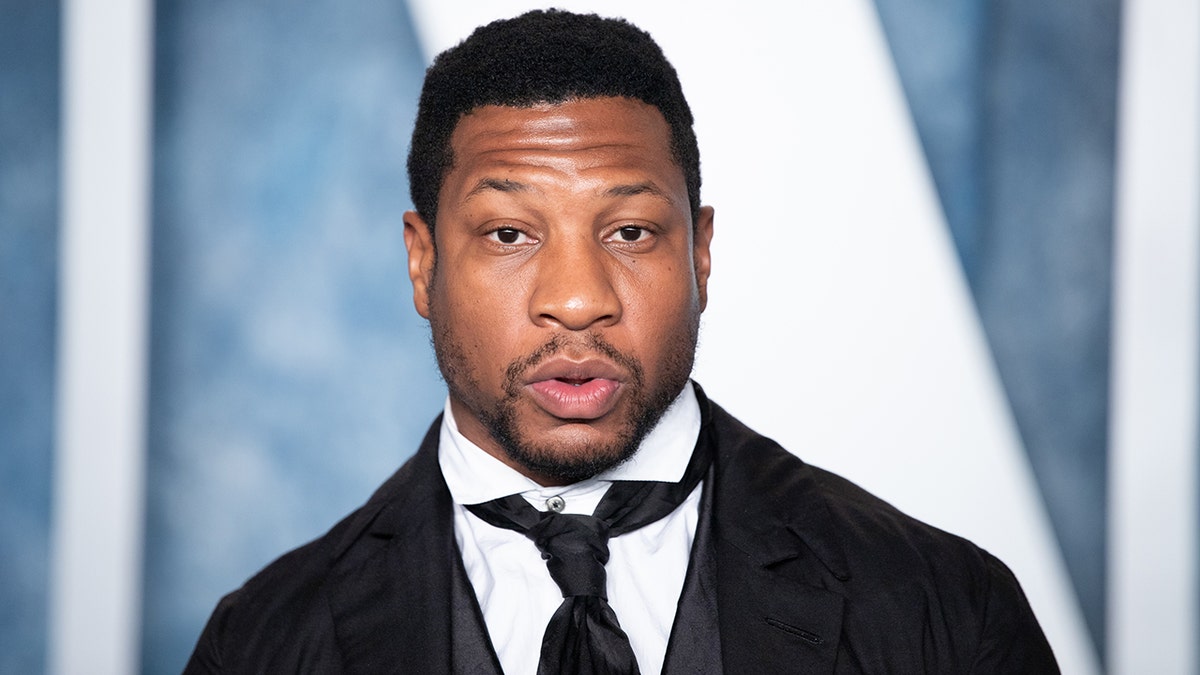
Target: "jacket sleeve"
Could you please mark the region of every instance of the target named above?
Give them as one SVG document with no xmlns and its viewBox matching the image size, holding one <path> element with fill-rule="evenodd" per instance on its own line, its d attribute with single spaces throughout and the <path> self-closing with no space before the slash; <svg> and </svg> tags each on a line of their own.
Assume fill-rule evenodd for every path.
<svg viewBox="0 0 1200 675">
<path fill-rule="evenodd" d="M 972 672 L 980 675 L 1018 673 L 1035 675 L 1060 673 L 1059 668 L 1051 648 L 1015 576 L 999 559 L 985 553 L 988 576 L 988 588 L 979 648 Z"/>
</svg>

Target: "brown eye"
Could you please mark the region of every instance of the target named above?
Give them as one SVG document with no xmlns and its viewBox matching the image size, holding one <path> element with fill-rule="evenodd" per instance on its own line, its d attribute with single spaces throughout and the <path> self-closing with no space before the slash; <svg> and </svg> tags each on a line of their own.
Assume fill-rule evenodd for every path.
<svg viewBox="0 0 1200 675">
<path fill-rule="evenodd" d="M 498 242 L 505 244 L 517 244 L 521 236 L 521 232 L 515 229 L 509 228 L 502 228 L 493 233 Z"/>
<path fill-rule="evenodd" d="M 629 242 L 634 242 L 640 240 L 646 232 L 643 228 L 632 226 L 627 226 L 619 229 L 618 233 L 622 241 Z"/>
</svg>

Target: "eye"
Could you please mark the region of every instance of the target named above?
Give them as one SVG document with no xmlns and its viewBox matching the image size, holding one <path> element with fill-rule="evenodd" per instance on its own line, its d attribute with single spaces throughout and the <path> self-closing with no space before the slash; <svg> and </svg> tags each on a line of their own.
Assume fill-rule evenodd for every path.
<svg viewBox="0 0 1200 675">
<path fill-rule="evenodd" d="M 649 231 L 642 227 L 631 225 L 620 227 L 616 232 L 616 236 L 620 241 L 630 243 L 640 241 L 649 237 Z"/>
<path fill-rule="evenodd" d="M 503 227 L 489 232 L 488 236 L 495 241 L 504 245 L 522 245 L 530 242 L 530 237 L 523 232 L 515 228 Z"/>
</svg>

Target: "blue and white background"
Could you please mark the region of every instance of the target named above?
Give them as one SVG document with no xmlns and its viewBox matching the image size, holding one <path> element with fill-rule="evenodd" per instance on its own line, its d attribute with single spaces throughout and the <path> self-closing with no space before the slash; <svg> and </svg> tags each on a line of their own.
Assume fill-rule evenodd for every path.
<svg viewBox="0 0 1200 675">
<path fill-rule="evenodd" d="M 687 2 L 570 1 L 556 5 L 627 17 L 653 33 L 677 67 L 697 118 L 707 202 L 717 207 L 714 266 L 696 376 L 716 400 L 808 461 L 840 472 L 925 520 L 977 541 L 1016 570 L 1067 673 L 1200 673 L 1200 538 L 1196 423 L 1200 404 L 1200 6 L 1191 0 L 1116 0 Z M 408 202 L 404 160 L 424 64 L 478 24 L 534 6 L 522 1 L 282 0 L 0 0 L 0 673 L 178 673 L 216 600 L 278 554 L 319 534 L 359 503 L 410 454 L 443 399 L 424 325 L 412 310 L 400 226 Z"/>
</svg>

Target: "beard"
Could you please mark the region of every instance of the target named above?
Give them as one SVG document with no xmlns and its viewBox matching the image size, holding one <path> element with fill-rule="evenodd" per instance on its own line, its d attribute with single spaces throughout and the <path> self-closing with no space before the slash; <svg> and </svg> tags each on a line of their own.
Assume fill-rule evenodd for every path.
<svg viewBox="0 0 1200 675">
<path fill-rule="evenodd" d="M 644 368 L 639 360 L 618 350 L 595 331 L 582 335 L 558 334 L 528 355 L 514 360 L 506 368 L 500 397 L 488 397 L 480 385 L 463 344 L 451 330 L 431 315 L 431 332 L 438 365 L 452 397 L 463 403 L 473 415 L 483 423 L 492 438 L 509 459 L 529 475 L 551 480 L 556 484 L 571 484 L 590 478 L 619 465 L 634 456 L 648 433 L 654 428 L 688 381 L 694 362 L 699 326 L 698 311 L 676 335 L 664 338 L 679 347 L 666 355 L 657 381 L 647 386 Z M 546 358 L 568 348 L 575 354 L 582 352 L 600 354 L 623 367 L 630 375 L 626 388 L 627 403 L 618 430 L 608 441 L 567 449 L 561 444 L 548 444 L 529 437 L 521 427 L 517 407 L 522 390 L 523 374 Z"/>
</svg>

